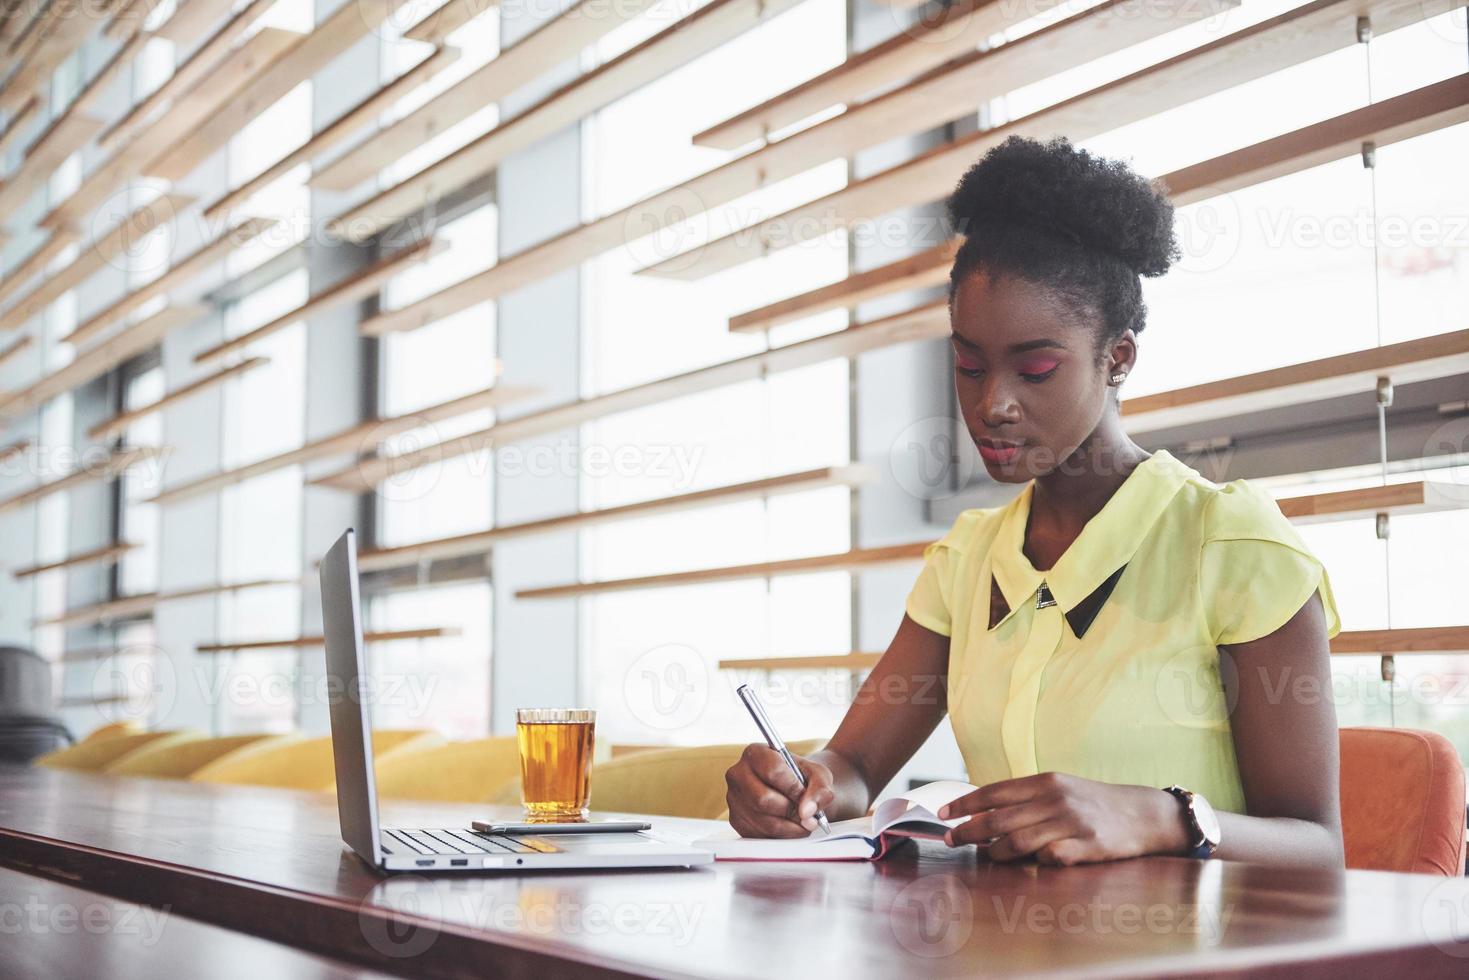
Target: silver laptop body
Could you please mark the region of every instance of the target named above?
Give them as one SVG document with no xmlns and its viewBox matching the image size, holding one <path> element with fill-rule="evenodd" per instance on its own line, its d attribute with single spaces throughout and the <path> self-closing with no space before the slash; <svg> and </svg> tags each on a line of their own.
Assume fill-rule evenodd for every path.
<svg viewBox="0 0 1469 980">
<path fill-rule="evenodd" d="M 365 673 L 355 532 L 349 528 L 329 551 L 320 566 L 326 665 L 339 816 L 344 841 L 366 862 L 384 871 L 459 871 L 693 866 L 713 861 L 712 853 L 665 840 L 647 832 L 532 836 L 487 834 L 468 829 L 385 829 L 379 825 L 371 740 L 370 707 L 359 679 Z"/>
</svg>

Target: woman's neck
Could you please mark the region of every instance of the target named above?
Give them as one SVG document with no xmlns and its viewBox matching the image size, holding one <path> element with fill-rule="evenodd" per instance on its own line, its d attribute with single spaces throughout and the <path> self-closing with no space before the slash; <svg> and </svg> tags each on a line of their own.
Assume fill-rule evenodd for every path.
<svg viewBox="0 0 1469 980">
<path fill-rule="evenodd" d="M 1035 478 L 1026 530 L 1026 551 L 1034 564 L 1037 555 L 1048 569 L 1091 518 L 1100 511 L 1137 466 L 1151 456 L 1120 431 L 1120 424 L 1113 434 L 1100 429 L 1060 465 L 1045 475 Z"/>
</svg>

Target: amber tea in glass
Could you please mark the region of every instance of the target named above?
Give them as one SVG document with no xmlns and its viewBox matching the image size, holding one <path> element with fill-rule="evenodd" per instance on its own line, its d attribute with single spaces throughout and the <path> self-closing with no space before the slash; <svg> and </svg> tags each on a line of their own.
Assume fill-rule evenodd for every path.
<svg viewBox="0 0 1469 980">
<path fill-rule="evenodd" d="M 590 797 L 590 772 L 594 745 L 595 711 L 591 709 L 554 709 L 539 708 L 517 710 L 517 736 L 521 767 L 522 799 L 528 819 L 554 821 L 579 820 L 585 818 Z"/>
</svg>

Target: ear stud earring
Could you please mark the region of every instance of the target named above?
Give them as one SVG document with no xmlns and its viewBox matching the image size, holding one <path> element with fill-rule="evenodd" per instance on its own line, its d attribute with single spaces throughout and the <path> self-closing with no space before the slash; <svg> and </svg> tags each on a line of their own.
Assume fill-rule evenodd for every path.
<svg viewBox="0 0 1469 980">
<path fill-rule="evenodd" d="M 1110 382 L 1115 385 L 1122 383 L 1126 377 L 1126 373 L 1121 371 L 1113 373 L 1110 377 Z"/>
</svg>

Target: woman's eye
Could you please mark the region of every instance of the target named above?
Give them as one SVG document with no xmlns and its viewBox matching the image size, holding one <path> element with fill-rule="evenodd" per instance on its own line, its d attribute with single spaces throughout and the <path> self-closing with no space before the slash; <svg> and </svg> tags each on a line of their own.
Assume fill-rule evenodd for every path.
<svg viewBox="0 0 1469 980">
<path fill-rule="evenodd" d="M 1039 383 L 1050 377 L 1058 367 L 1060 361 L 1052 360 L 1024 364 L 1020 366 L 1019 371 L 1022 378 L 1026 381 L 1032 383 Z"/>
<path fill-rule="evenodd" d="M 958 354 L 955 359 L 955 366 L 957 371 L 962 374 L 973 377 L 978 375 L 982 369 L 978 361 Z"/>
</svg>

